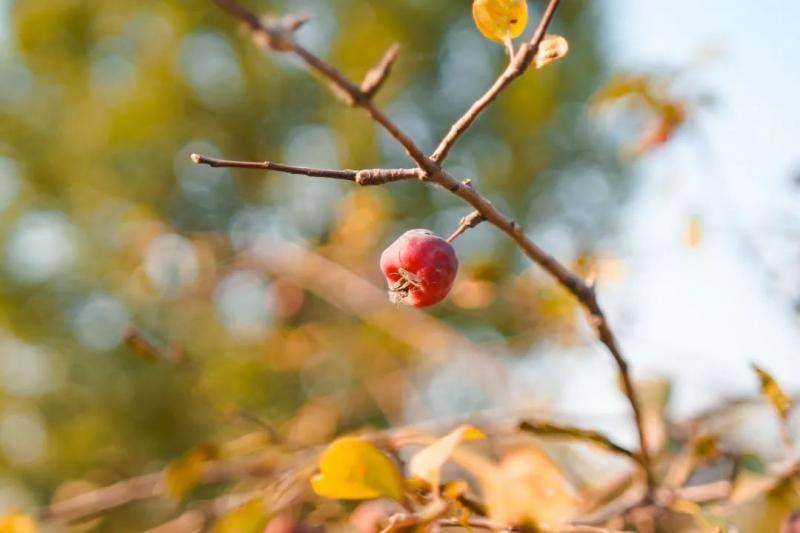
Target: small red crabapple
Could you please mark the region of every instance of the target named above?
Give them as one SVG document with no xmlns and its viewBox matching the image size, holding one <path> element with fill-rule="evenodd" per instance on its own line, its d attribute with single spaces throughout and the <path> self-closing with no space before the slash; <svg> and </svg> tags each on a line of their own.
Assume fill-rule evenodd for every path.
<svg viewBox="0 0 800 533">
<path fill-rule="evenodd" d="M 382 253 L 380 261 L 380 268 L 387 280 L 390 299 L 395 303 L 401 303 L 415 307 L 426 307 L 434 305 L 442 301 L 452 288 L 458 269 L 458 262 L 454 249 L 450 243 L 426 229 L 409 230 L 401 236 Z"/>
</svg>

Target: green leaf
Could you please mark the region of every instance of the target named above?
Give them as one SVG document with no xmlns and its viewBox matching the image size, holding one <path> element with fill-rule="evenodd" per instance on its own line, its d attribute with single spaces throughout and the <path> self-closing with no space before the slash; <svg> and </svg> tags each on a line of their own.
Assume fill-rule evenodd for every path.
<svg viewBox="0 0 800 533">
<path fill-rule="evenodd" d="M 367 440 L 355 437 L 344 437 L 333 442 L 325 451 L 320 459 L 319 467 L 320 471 L 311 481 L 314 492 L 321 496 L 333 499 L 353 500 L 374 499 L 385 497 L 399 501 L 403 499 L 403 478 L 396 464 L 380 450 Z"/>
<path fill-rule="evenodd" d="M 737 462 L 740 469 L 748 471 L 757 474 L 766 475 L 767 471 L 766 463 L 757 455 L 753 453 L 746 453 L 741 455 L 737 458 Z"/>
</svg>

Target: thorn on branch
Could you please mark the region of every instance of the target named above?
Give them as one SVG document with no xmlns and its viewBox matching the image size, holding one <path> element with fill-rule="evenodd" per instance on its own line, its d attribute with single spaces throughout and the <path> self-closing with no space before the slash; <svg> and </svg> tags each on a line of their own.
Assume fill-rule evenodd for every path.
<svg viewBox="0 0 800 533">
<path fill-rule="evenodd" d="M 280 25 L 285 31 L 295 32 L 307 23 L 312 17 L 307 13 L 295 13 L 283 16 L 268 22 Z"/>
<path fill-rule="evenodd" d="M 392 68 L 398 57 L 400 45 L 395 43 L 388 49 L 379 63 L 374 67 L 368 71 L 363 80 L 361 86 L 362 91 L 367 98 L 372 98 L 383 85 L 387 79 L 391 72 Z"/>
<path fill-rule="evenodd" d="M 476 227 L 485 220 L 484 216 L 478 211 L 474 211 L 461 219 L 460 224 L 456 231 L 446 240 L 451 243 L 468 230 Z"/>
<path fill-rule="evenodd" d="M 281 52 L 289 52 L 294 49 L 293 34 L 310 20 L 310 15 L 303 13 L 297 13 L 278 17 L 274 16 L 266 16 L 261 18 L 259 31 L 254 31 L 253 38 L 256 44 Z"/>
</svg>

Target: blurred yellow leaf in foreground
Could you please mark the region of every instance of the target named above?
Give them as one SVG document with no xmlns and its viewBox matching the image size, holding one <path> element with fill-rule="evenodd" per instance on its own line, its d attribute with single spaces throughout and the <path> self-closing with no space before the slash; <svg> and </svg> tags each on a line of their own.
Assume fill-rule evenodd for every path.
<svg viewBox="0 0 800 533">
<path fill-rule="evenodd" d="M 216 456 L 216 450 L 209 446 L 201 446 L 169 464 L 165 473 L 165 482 L 168 493 L 177 500 L 181 500 L 191 493 L 201 480 L 204 465 L 208 461 Z"/>
<path fill-rule="evenodd" d="M 333 442 L 325 451 L 320 459 L 319 465 L 320 473 L 311 479 L 313 491 L 321 496 L 333 499 L 356 500 L 386 497 L 396 500 L 403 499 L 403 478 L 396 464 L 373 444 L 363 439 L 355 437 L 344 437 Z"/>
<path fill-rule="evenodd" d="M 539 528 L 556 529 L 564 525 L 575 516 L 578 509 L 578 501 L 573 488 L 562 474 L 559 468 L 542 450 L 532 447 L 526 447 L 512 452 L 503 459 L 495 473 L 485 485 L 486 503 L 492 517 L 502 523 L 513 524 L 532 524 Z"/>
<path fill-rule="evenodd" d="M 263 501 L 259 499 L 255 499 L 231 512 L 217 521 L 214 528 L 214 533 L 259 533 L 264 530 L 264 526 L 267 520 Z"/>
<path fill-rule="evenodd" d="M 38 528 L 34 520 L 29 516 L 19 513 L 13 512 L 0 518 L 0 533 L 38 533 Z"/>
<path fill-rule="evenodd" d="M 425 480 L 437 492 L 440 482 L 440 472 L 443 465 L 452 455 L 460 444 L 465 441 L 471 441 L 485 439 L 486 435 L 474 426 L 465 425 L 457 428 L 444 437 L 425 448 L 412 457 L 409 464 L 409 469 L 412 476 Z"/>
</svg>

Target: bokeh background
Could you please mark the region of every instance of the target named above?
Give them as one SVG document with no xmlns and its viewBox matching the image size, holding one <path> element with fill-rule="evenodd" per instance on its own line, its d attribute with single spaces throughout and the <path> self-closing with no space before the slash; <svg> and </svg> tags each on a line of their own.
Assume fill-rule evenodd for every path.
<svg viewBox="0 0 800 533">
<path fill-rule="evenodd" d="M 404 153 L 362 113 L 343 107 L 292 58 L 259 53 L 210 2 L 109 0 L 0 0 L 0 507 L 36 508 L 52 498 L 159 468 L 201 442 L 223 442 L 267 425 L 293 446 L 315 445 L 354 428 L 448 419 L 479 411 L 503 416 L 531 412 L 604 428 L 632 444 L 634 435 L 609 357 L 594 341 L 577 305 L 488 224 L 468 232 L 456 244 L 462 267 L 453 295 L 445 304 L 423 313 L 394 308 L 387 301 L 376 261 L 383 248 L 408 228 L 425 227 L 447 236 L 469 210 L 451 195 L 412 182 L 363 189 L 330 180 L 200 167 L 188 160 L 191 153 L 335 168 L 408 166 Z M 688 416 L 721 400 L 757 390 L 749 363 L 757 360 L 790 388 L 799 386 L 797 309 L 800 304 L 800 153 L 799 70 L 794 67 L 800 6 L 784 2 L 653 2 L 571 0 L 563 4 L 552 29 L 570 41 L 569 57 L 517 82 L 456 147 L 447 165 L 523 223 L 544 247 L 581 272 L 597 272 L 601 295 L 637 377 L 669 379 L 674 416 Z M 378 102 L 429 152 L 448 126 L 503 68 L 504 52 L 475 31 L 467 1 L 286 0 L 258 2 L 261 11 L 307 10 L 313 17 L 297 39 L 358 80 L 395 40 L 403 45 L 399 63 Z M 141 513 L 135 508 L 118 512 L 104 527 L 118 531 L 145 527 L 170 508 Z"/>
</svg>

